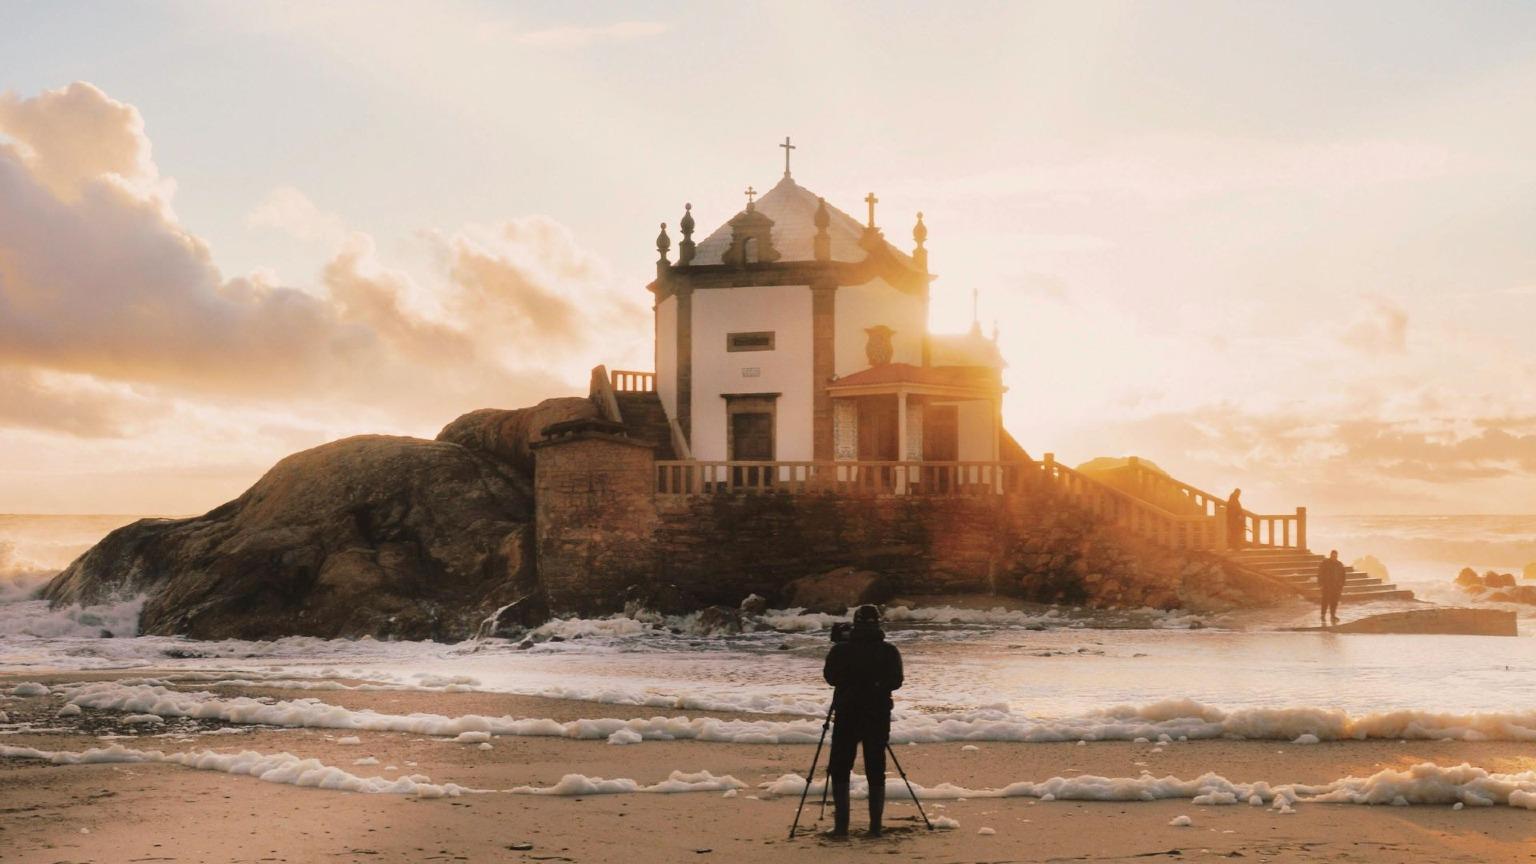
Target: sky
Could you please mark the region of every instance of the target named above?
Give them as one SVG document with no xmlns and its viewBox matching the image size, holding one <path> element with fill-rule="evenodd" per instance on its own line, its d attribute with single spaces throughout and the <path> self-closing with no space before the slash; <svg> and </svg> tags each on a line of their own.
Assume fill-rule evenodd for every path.
<svg viewBox="0 0 1536 864">
<path fill-rule="evenodd" d="M 285 454 L 351 434 L 431 435 L 461 412 L 583 392 L 590 367 L 650 369 L 654 232 L 691 202 L 703 237 L 781 175 L 784 136 L 793 135 L 795 180 L 853 213 L 874 190 L 885 236 L 905 246 L 917 210 L 928 224 L 936 331 L 969 327 L 972 289 L 1007 358 L 1005 422 L 1026 450 L 1075 464 L 1099 455 L 1143 455 L 1189 483 L 1221 493 L 1240 485 L 1251 510 L 1338 513 L 1536 513 L 1536 20 L 1536 5 L 1515 3 L 545 3 L 37 3 L 0 0 L 0 512 L 191 514 L 234 497 Z"/>
</svg>

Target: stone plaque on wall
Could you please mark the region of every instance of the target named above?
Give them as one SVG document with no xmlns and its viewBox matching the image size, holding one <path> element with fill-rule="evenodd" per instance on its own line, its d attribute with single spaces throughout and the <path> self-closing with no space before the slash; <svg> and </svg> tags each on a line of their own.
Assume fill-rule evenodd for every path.
<svg viewBox="0 0 1536 864">
<path fill-rule="evenodd" d="M 856 401 L 851 399 L 835 399 L 833 403 L 833 421 L 834 459 L 840 461 L 853 461 L 857 459 L 858 433 L 858 413 Z"/>
</svg>

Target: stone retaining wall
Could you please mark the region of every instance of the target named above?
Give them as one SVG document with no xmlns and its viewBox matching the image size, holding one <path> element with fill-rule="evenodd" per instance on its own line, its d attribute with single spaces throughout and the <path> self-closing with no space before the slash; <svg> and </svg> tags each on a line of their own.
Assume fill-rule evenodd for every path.
<svg viewBox="0 0 1536 864">
<path fill-rule="evenodd" d="M 883 496 L 867 497 L 826 494 L 653 495 L 654 467 L 650 450 L 616 436 L 579 435 L 539 445 L 535 473 L 539 575 L 554 612 L 591 614 L 619 611 L 631 600 L 665 611 L 688 611 L 711 605 L 735 605 L 750 592 L 778 601 L 788 581 L 848 566 L 881 572 L 900 593 L 923 594 L 991 592 L 1037 601 L 1104 606 L 1211 609 L 1276 602 L 1291 596 L 1275 584 L 1243 574 L 1213 555 L 1167 551 L 1124 535 L 1041 486 L 1028 494 L 966 497 Z"/>
</svg>

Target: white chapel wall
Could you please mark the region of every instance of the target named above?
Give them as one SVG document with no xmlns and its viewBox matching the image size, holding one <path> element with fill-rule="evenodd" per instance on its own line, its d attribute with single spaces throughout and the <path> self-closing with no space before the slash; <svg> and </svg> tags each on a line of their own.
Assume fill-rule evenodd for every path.
<svg viewBox="0 0 1536 864">
<path fill-rule="evenodd" d="M 926 328 L 921 298 L 898 290 L 881 279 L 876 279 L 862 285 L 839 287 L 836 292 L 836 345 L 834 374 L 841 376 L 869 368 L 866 352 L 867 335 L 864 329 L 882 324 L 896 331 L 892 339 L 893 353 L 892 362 L 921 365 L 922 341 Z"/>
<path fill-rule="evenodd" d="M 993 451 L 994 418 L 992 404 L 986 401 L 970 400 L 956 403 L 957 407 L 958 435 L 958 459 L 962 461 L 992 461 L 997 458 Z"/>
<path fill-rule="evenodd" d="M 722 393 L 781 393 L 777 401 L 776 459 L 787 461 L 809 460 L 813 457 L 811 292 L 807 286 L 758 286 L 696 290 L 692 296 L 692 433 L 690 442 L 695 458 L 702 460 L 727 460 L 726 407 Z M 774 331 L 775 347 L 770 351 L 727 352 L 727 333 Z"/>
<path fill-rule="evenodd" d="M 675 296 L 669 296 L 656 305 L 656 333 L 655 356 L 656 386 L 659 398 L 669 419 L 677 419 L 677 343 L 676 339 L 678 302 Z"/>
</svg>

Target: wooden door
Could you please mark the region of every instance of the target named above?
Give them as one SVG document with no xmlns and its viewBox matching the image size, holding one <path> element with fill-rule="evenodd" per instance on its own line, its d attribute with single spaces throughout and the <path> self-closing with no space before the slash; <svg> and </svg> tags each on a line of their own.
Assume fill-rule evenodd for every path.
<svg viewBox="0 0 1536 864">
<path fill-rule="evenodd" d="M 732 453 L 730 457 L 733 461 L 772 461 L 774 457 L 773 426 L 773 414 L 764 412 L 738 412 L 731 415 L 732 431 Z"/>
<path fill-rule="evenodd" d="M 923 457 L 925 461 L 946 462 L 958 461 L 958 408 L 953 405 L 930 405 L 925 407 L 923 421 Z"/>
<path fill-rule="evenodd" d="M 730 414 L 731 428 L 731 460 L 736 461 L 768 462 L 774 460 L 774 414 L 765 412 L 738 412 Z M 760 488 L 773 485 L 773 472 L 772 467 L 754 466 L 733 468 L 732 484 L 737 487 Z"/>
<path fill-rule="evenodd" d="M 859 434 L 859 448 L 858 457 L 860 461 L 896 461 L 900 458 L 898 451 L 898 438 L 897 401 L 895 396 L 862 397 L 858 402 L 859 410 L 858 426 Z"/>
</svg>

